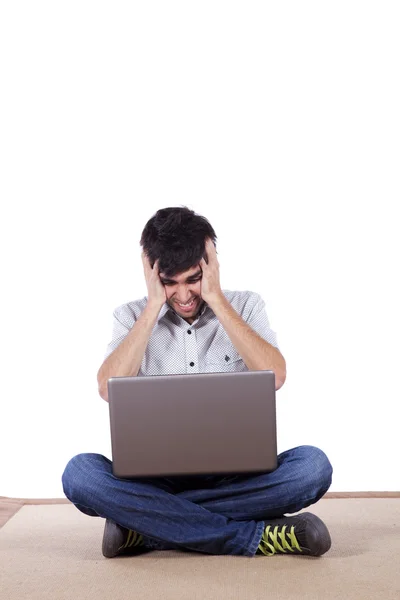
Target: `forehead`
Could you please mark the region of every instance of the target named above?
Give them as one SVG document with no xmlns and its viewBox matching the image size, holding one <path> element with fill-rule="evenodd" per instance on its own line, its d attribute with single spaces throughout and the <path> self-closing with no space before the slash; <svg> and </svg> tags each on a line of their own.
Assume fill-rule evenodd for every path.
<svg viewBox="0 0 400 600">
<path fill-rule="evenodd" d="M 197 265 L 193 267 L 184 272 L 172 275 L 173 276 L 167 277 L 162 271 L 160 274 L 160 278 L 168 280 L 173 280 L 179 283 L 184 282 L 189 278 L 199 272 L 201 269 L 199 265 Z"/>
</svg>

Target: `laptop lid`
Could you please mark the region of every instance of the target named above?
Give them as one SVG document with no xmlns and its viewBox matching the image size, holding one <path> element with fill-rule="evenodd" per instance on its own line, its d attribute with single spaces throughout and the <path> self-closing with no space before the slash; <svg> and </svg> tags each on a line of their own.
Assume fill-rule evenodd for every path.
<svg viewBox="0 0 400 600">
<path fill-rule="evenodd" d="M 277 467 L 275 376 L 274 371 L 248 371 L 231 373 L 208 373 L 139 377 L 113 377 L 108 380 L 108 390 L 113 471 L 115 476 L 124 478 L 185 475 L 243 473 L 248 472 L 269 472 Z"/>
</svg>

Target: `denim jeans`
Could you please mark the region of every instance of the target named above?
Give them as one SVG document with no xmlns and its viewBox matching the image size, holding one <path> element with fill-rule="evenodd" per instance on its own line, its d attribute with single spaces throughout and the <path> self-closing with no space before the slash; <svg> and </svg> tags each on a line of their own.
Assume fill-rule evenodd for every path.
<svg viewBox="0 0 400 600">
<path fill-rule="evenodd" d="M 179 549 L 217 555 L 227 554 L 234 555 L 254 556 L 261 540 L 266 521 L 296 512 L 318 501 L 330 487 L 332 476 L 332 467 L 326 455 L 317 447 L 304 445 L 279 453 L 277 470 L 269 473 L 209 476 L 140 478 L 132 479 L 116 478 L 112 472 L 112 462 L 102 455 L 94 453 L 84 453 L 74 456 L 67 464 L 61 479 L 65 495 L 80 511 L 88 515 L 110 519 L 122 526 L 142 534 L 146 548 L 160 550 Z"/>
</svg>

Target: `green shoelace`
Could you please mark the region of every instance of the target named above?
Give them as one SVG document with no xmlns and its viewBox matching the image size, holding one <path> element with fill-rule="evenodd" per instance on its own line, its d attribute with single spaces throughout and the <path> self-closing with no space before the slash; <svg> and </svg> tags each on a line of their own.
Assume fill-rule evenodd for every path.
<svg viewBox="0 0 400 600">
<path fill-rule="evenodd" d="M 294 532 L 294 526 L 291 526 L 290 531 L 286 531 L 287 525 L 282 525 L 282 531 L 278 531 L 279 525 L 272 528 L 269 524 L 265 529 L 265 530 L 258 548 L 263 555 L 271 556 L 278 552 L 286 553 L 287 551 L 294 552 L 297 548 L 298 552 L 302 552 Z M 288 539 L 290 540 L 291 544 L 289 544 Z M 278 539 L 279 536 L 280 542 Z"/>
<path fill-rule="evenodd" d="M 138 546 L 142 546 L 143 544 L 143 540 L 142 535 L 137 533 L 137 532 L 130 530 L 129 531 L 127 539 L 127 540 L 118 550 L 118 551 L 129 547 Z"/>
</svg>

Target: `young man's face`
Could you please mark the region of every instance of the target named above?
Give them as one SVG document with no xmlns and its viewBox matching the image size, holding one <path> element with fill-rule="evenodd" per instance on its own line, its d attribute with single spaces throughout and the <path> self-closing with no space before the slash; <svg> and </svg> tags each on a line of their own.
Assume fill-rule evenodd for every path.
<svg viewBox="0 0 400 600">
<path fill-rule="evenodd" d="M 162 273 L 160 273 L 160 280 L 164 285 L 167 298 L 167 302 L 172 309 L 180 316 L 189 323 L 193 323 L 205 302 L 201 297 L 201 284 L 202 272 L 200 264 L 186 271 L 168 278 Z M 182 304 L 190 304 L 187 306 L 182 306 Z"/>
</svg>

